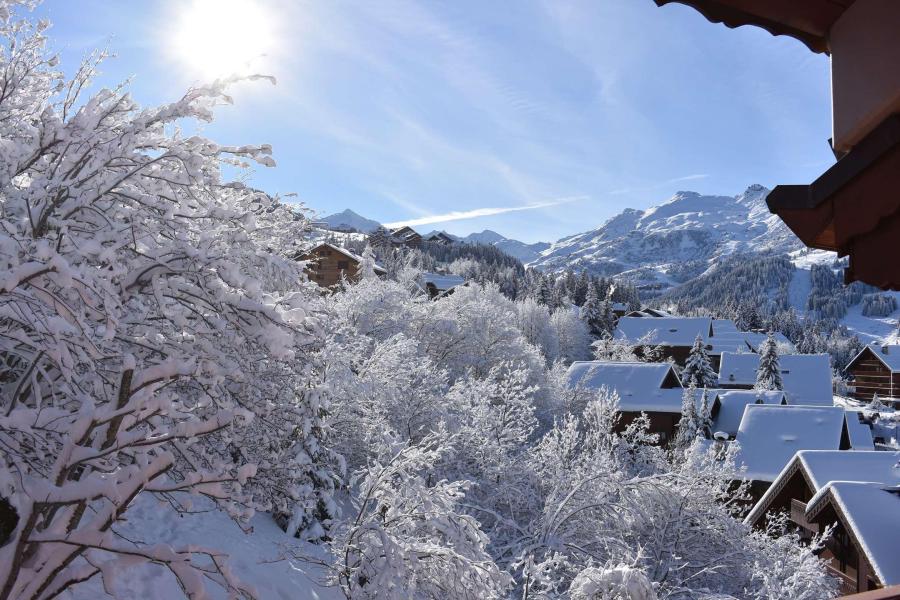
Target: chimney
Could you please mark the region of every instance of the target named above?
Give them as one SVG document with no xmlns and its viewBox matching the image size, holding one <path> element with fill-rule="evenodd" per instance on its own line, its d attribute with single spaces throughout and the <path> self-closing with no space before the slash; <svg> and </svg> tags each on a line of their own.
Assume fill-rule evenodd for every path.
<svg viewBox="0 0 900 600">
<path fill-rule="evenodd" d="M 884 345 L 882 345 L 881 350 L 884 355 L 888 355 L 889 352 L 888 351 L 889 346 L 886 344 Z"/>
</svg>

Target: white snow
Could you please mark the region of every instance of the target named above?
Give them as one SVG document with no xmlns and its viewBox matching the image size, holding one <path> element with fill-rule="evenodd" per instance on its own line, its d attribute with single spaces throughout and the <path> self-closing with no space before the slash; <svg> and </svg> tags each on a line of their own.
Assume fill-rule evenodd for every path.
<svg viewBox="0 0 900 600">
<path fill-rule="evenodd" d="M 654 412 L 680 412 L 683 391 L 681 387 L 668 389 L 661 387 L 666 378 L 672 371 L 671 365 L 664 363 L 583 361 L 576 361 L 568 368 L 568 377 L 569 385 L 574 387 L 579 385 L 591 389 L 599 389 L 604 386 L 618 393 L 620 400 L 619 404 L 622 411 L 631 412 L 647 411 Z"/>
<path fill-rule="evenodd" d="M 756 481 L 774 481 L 796 452 L 802 450 L 839 450 L 845 422 L 843 409 L 839 407 L 809 406 L 792 406 L 749 404 L 745 409 L 735 440 L 740 446 L 736 460 L 737 465 L 746 467 L 745 478 Z"/>
<path fill-rule="evenodd" d="M 778 356 L 784 391 L 790 404 L 831 406 L 833 402 L 832 391 L 832 376 L 830 364 L 830 357 L 826 354 L 793 354 Z M 755 385 L 760 355 L 753 353 L 739 353 L 723 352 L 720 365 L 719 378 L 719 386 L 751 386 Z"/>
<path fill-rule="evenodd" d="M 292 554 L 307 556 L 319 561 L 329 559 L 323 547 L 299 541 L 284 533 L 267 514 L 258 514 L 250 520 L 251 532 L 245 533 L 222 512 L 214 509 L 201 499 L 193 498 L 193 510 L 210 510 L 182 518 L 166 504 L 141 495 L 135 505 L 129 509 L 127 524 L 115 529 L 130 540 L 145 539 L 174 546 L 193 544 L 215 548 L 230 556 L 228 563 L 235 575 L 243 582 L 255 588 L 258 597 L 267 600 L 339 600 L 344 598 L 339 589 L 324 586 L 325 573 L 320 567 L 288 557 Z M 121 598 L 169 600 L 182 597 L 183 593 L 171 573 L 163 567 L 154 565 L 139 565 L 129 569 L 127 576 L 116 578 L 116 590 Z M 94 600 L 107 597 L 103 592 L 101 583 L 96 578 L 61 596 L 70 600 Z M 206 587 L 213 599 L 226 598 L 225 591 L 208 581 Z"/>
<path fill-rule="evenodd" d="M 636 317 L 621 317 L 618 322 L 615 337 L 632 342 L 642 341 L 646 343 L 670 346 L 692 346 L 698 334 L 705 340 L 709 337 L 712 320 L 707 317 L 670 317 L 658 318 Z"/>
<path fill-rule="evenodd" d="M 862 411 L 858 410 L 845 410 L 845 415 L 850 442 L 852 450 L 874 450 L 874 442 L 872 428 L 866 423 L 862 421 Z"/>
<path fill-rule="evenodd" d="M 755 404 L 759 399 L 764 404 L 774 405 L 781 404 L 784 400 L 784 393 L 780 391 L 769 391 L 761 392 L 754 390 L 715 390 L 710 396 L 715 398 L 712 405 L 712 410 L 714 414 L 713 423 L 713 431 L 727 433 L 732 437 L 737 434 L 745 408 L 749 404 Z"/>
</svg>

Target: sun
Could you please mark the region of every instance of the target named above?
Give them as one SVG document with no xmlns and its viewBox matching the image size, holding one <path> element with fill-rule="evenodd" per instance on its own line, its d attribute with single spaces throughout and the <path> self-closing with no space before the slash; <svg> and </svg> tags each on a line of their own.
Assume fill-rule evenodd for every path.
<svg viewBox="0 0 900 600">
<path fill-rule="evenodd" d="M 258 68 L 260 64 L 271 51 L 274 43 L 274 32 L 271 20 L 260 0 L 190 0 L 178 6 L 172 31 L 171 50 L 175 57 L 189 69 L 192 75 L 207 78 L 214 78 L 235 74 L 245 74 Z"/>
</svg>

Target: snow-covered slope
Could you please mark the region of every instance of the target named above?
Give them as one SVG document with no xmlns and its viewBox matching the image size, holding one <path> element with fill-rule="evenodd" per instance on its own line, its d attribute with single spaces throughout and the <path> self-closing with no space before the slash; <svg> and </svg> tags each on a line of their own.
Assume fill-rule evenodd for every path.
<svg viewBox="0 0 900 600">
<path fill-rule="evenodd" d="M 693 192 L 679 192 L 662 204 L 645 210 L 626 209 L 599 228 L 562 239 L 553 244 L 530 264 L 536 268 L 553 271 L 569 268 L 583 269 L 607 275 L 622 274 L 648 289 L 664 290 L 704 272 L 717 258 L 737 252 L 772 250 L 786 252 L 799 248 L 800 243 L 776 216 L 769 213 L 764 201 L 769 190 L 759 185 L 752 185 L 738 196 L 706 196 Z"/>
<path fill-rule="evenodd" d="M 350 209 L 347 209 L 341 212 L 326 216 L 320 220 L 333 229 L 348 230 L 352 229 L 360 232 L 371 233 L 382 225 L 378 222 L 361 216 Z"/>
</svg>

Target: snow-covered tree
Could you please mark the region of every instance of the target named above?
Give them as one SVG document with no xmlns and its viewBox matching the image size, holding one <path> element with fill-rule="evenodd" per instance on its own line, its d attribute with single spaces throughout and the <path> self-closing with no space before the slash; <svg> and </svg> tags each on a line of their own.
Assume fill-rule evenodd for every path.
<svg viewBox="0 0 900 600">
<path fill-rule="evenodd" d="M 509 576 L 499 569 L 485 549 L 488 540 L 474 518 L 463 513 L 459 508 L 469 483 L 465 481 L 430 481 L 429 473 L 443 456 L 451 451 L 445 435 L 437 434 L 425 438 L 415 445 L 400 444 L 384 458 L 376 461 L 361 473 L 355 486 L 354 510 L 331 544 L 335 560 L 333 568 L 335 579 L 348 600 L 367 599 L 434 599 L 503 598 L 510 581 Z"/>
<path fill-rule="evenodd" d="M 684 389 L 682 401 L 681 414 L 677 428 L 675 443 L 675 448 L 680 451 L 684 451 L 692 445 L 700 429 L 701 425 L 697 410 L 697 387 L 692 383 Z"/>
<path fill-rule="evenodd" d="M 556 345 L 558 349 L 558 358 L 564 362 L 569 363 L 580 360 L 587 360 L 591 355 L 590 343 L 591 339 L 587 325 L 578 316 L 577 309 L 570 307 L 563 307 L 556 310 L 552 315 L 550 321 L 557 340 Z"/>
<path fill-rule="evenodd" d="M 770 332 L 760 348 L 760 356 L 755 388 L 759 390 L 779 390 L 783 389 L 782 379 L 781 374 L 778 357 L 777 344 L 774 335 Z"/>
<path fill-rule="evenodd" d="M 359 268 L 359 275 L 361 279 L 372 279 L 377 278 L 376 267 L 376 258 L 372 248 L 368 243 L 362 253 Z"/>
<path fill-rule="evenodd" d="M 532 298 L 526 298 L 522 301 L 515 304 L 517 311 L 517 325 L 527 341 L 541 350 L 547 362 L 551 363 L 557 359 L 559 354 L 558 340 L 551 321 L 550 309 Z"/>
<path fill-rule="evenodd" d="M 711 416 L 711 409 L 709 393 L 707 388 L 703 388 L 700 406 L 697 413 L 698 423 L 698 434 L 708 438 L 712 432 L 712 428 L 713 424 Z"/>
<path fill-rule="evenodd" d="M 693 385 L 698 388 L 713 388 L 717 386 L 718 380 L 718 376 L 712 367 L 711 362 L 706 350 L 703 338 L 698 334 L 691 349 L 690 353 L 686 361 L 685 366 L 681 374 L 681 378 L 684 385 Z"/>
<path fill-rule="evenodd" d="M 317 296 L 295 261 L 290 231 L 303 231 L 295 213 L 273 198 L 222 176 L 220 166 L 273 165 L 268 146 L 223 146 L 197 135 L 182 135 L 179 124 L 211 121 L 215 105 L 228 101 L 226 80 L 189 90 L 182 98 L 157 108 L 140 108 L 122 87 L 87 93 L 101 55 L 87 59 L 68 81 L 57 69 L 58 57 L 46 50 L 45 24 L 20 20 L 15 4 L 4 2 L 0 11 L 2 54 L 0 117 L 0 376 L 6 390 L 0 403 L 0 493 L 17 513 L 17 524 L 0 550 L 0 598 L 53 598 L 79 582 L 112 575 L 126 567 L 151 562 L 167 568 L 190 596 L 202 596 L 204 582 L 216 580 L 234 597 L 249 594 L 224 565 L 221 553 L 201 545 L 157 546 L 153 539 L 124 541 L 111 533 L 137 497 L 153 493 L 174 500 L 174 508 L 189 513 L 177 500 L 180 491 L 206 495 L 239 520 L 262 508 L 294 513 L 298 503 L 318 506 L 333 485 L 329 453 L 320 447 L 324 403 L 316 384 L 319 366 L 311 353 L 320 342 Z"/>
</svg>

